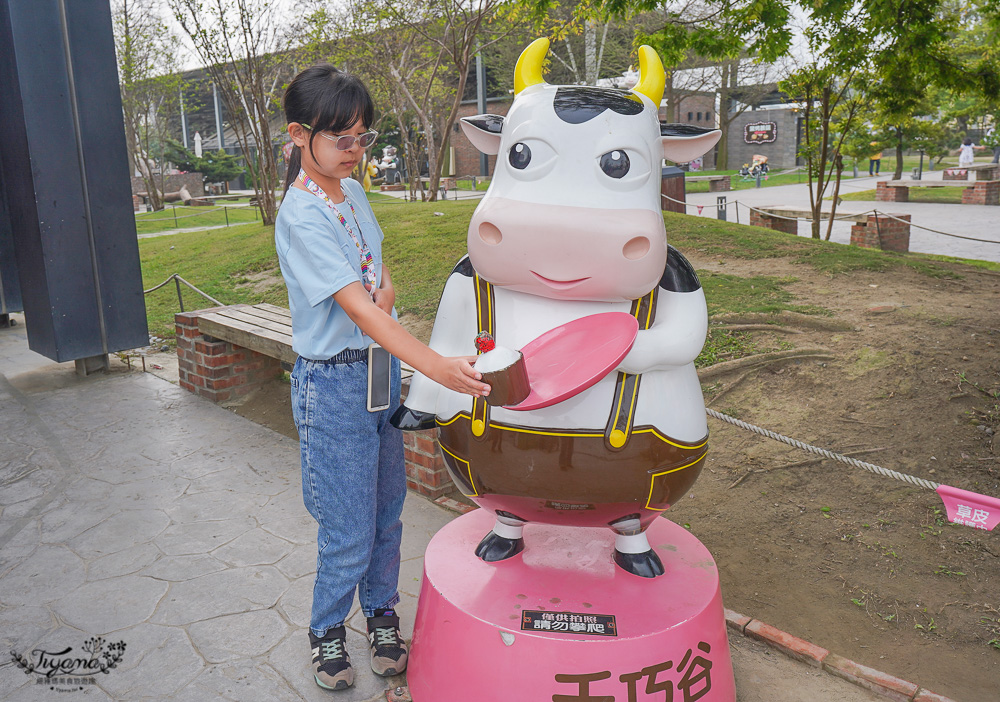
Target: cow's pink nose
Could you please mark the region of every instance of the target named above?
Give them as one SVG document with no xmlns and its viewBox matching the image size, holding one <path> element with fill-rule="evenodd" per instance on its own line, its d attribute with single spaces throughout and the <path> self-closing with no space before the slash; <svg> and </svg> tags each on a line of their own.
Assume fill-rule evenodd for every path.
<svg viewBox="0 0 1000 702">
<path fill-rule="evenodd" d="M 478 228 L 480 238 L 488 245 L 497 245 L 501 243 L 503 237 L 500 229 L 493 224 L 487 221 L 480 224 Z"/>
<path fill-rule="evenodd" d="M 636 260 L 641 258 L 646 255 L 650 248 L 650 241 L 646 237 L 640 236 L 631 239 L 624 245 L 622 249 L 624 257 L 630 260 Z"/>
</svg>

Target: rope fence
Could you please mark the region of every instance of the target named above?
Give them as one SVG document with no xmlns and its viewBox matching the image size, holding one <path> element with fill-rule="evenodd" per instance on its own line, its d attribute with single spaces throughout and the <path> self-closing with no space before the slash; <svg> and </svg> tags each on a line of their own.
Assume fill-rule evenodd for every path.
<svg viewBox="0 0 1000 702">
<path fill-rule="evenodd" d="M 224 304 L 206 293 L 184 279 L 178 274 L 174 273 L 163 282 L 147 290 L 143 290 L 145 296 L 165 286 L 172 281 L 175 283 L 181 313 L 185 312 L 181 286 L 183 284 L 209 300 L 219 306 L 224 306 Z"/>
<path fill-rule="evenodd" d="M 740 420 L 707 407 L 705 413 L 714 418 L 805 451 L 831 459 L 880 475 L 908 483 L 917 487 L 935 491 L 939 488 L 940 484 L 925 479 L 891 470 L 880 466 L 862 461 L 803 442 Z"/>
</svg>

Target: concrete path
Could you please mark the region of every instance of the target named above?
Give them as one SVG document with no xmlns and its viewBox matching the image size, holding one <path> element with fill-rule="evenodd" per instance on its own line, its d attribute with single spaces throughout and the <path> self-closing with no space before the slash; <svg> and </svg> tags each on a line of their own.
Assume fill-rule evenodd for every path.
<svg viewBox="0 0 1000 702">
<path fill-rule="evenodd" d="M 993 261 L 1000 261 L 1000 207 L 952 204 L 876 202 L 872 201 L 844 201 L 838 211 L 853 213 L 867 212 L 874 209 L 891 214 L 911 214 L 911 228 L 910 251 Z M 717 196 L 725 196 L 728 204 L 727 213 L 728 221 L 737 221 L 746 224 L 750 221 L 747 207 L 782 206 L 809 207 L 809 192 L 807 183 L 747 189 L 724 193 L 693 193 L 687 195 L 688 214 L 717 218 Z M 875 190 L 877 180 L 890 180 L 891 174 L 877 177 L 862 177 L 842 181 L 841 193 Z M 850 244 L 850 222 L 835 222 L 831 240 L 843 244 Z M 918 227 L 925 227 L 947 233 L 987 240 L 994 243 L 981 243 L 930 232 Z M 811 236 L 809 222 L 799 221 L 799 236 Z M 942 180 L 942 171 L 926 172 L 922 175 L 924 180 Z M 704 207 L 701 212 L 691 205 Z M 953 185 L 962 185 L 962 181 L 955 181 Z M 825 237 L 825 223 L 822 232 Z"/>
<path fill-rule="evenodd" d="M 166 380 L 117 365 L 114 372 L 80 380 L 69 363 L 55 364 L 27 350 L 22 316 L 14 315 L 20 325 L 0 333 L 0 646 L 30 659 L 36 649 L 57 653 L 71 647 L 77 656 L 92 636 L 127 645 L 115 668 L 93 676 L 96 684 L 38 684 L 38 674 L 26 674 L 5 655 L 0 667 L 0 699 L 24 701 L 61 699 L 55 687 L 95 700 L 265 701 L 296 700 L 372 701 L 385 699 L 385 690 L 405 683 L 404 677 L 381 679 L 369 671 L 364 619 L 356 607 L 350 620 L 349 644 L 359 678 L 353 688 L 340 693 L 324 692 L 311 681 L 307 633 L 315 559 L 315 526 L 302 505 L 297 443 L 184 391 Z M 824 699 L 863 702 L 880 699 L 871 693 L 743 637 L 730 634 L 740 702 L 795 702 Z M 423 552 L 432 535 L 455 515 L 411 493 L 404 508 L 400 610 L 407 636 L 411 633 L 421 579 Z"/>
</svg>

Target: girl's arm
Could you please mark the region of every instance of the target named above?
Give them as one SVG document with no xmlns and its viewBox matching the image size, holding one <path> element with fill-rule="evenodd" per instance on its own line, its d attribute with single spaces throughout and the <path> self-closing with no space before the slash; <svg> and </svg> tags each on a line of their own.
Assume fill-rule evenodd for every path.
<svg viewBox="0 0 1000 702">
<path fill-rule="evenodd" d="M 370 291 L 372 300 L 378 308 L 382 310 L 387 314 L 391 315 L 395 299 L 395 292 L 388 269 L 383 262 L 381 269 L 381 285 L 373 291 Z M 369 289 L 366 283 L 366 289 Z"/>
<path fill-rule="evenodd" d="M 368 292 L 359 281 L 346 286 L 333 295 L 334 299 L 360 329 L 392 354 L 412 366 L 431 379 L 454 391 L 477 396 L 490 393 L 490 386 L 481 382 L 482 375 L 471 366 L 476 356 L 454 357 L 444 357 L 423 344 L 410 334 L 390 316 L 374 304 Z"/>
</svg>

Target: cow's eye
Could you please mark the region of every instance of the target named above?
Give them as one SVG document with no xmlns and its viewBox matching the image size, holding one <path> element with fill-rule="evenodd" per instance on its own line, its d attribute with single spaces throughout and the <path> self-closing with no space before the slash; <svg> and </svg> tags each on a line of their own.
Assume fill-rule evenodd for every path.
<svg viewBox="0 0 1000 702">
<path fill-rule="evenodd" d="M 509 152 L 508 159 L 511 166 L 516 169 L 521 170 L 525 169 L 531 161 L 531 149 L 525 144 L 520 142 L 513 145 Z"/>
<path fill-rule="evenodd" d="M 622 178 L 629 172 L 630 166 L 630 161 L 624 150 L 613 150 L 602 155 L 600 159 L 600 166 L 603 172 L 610 177 L 618 179 Z"/>
</svg>

